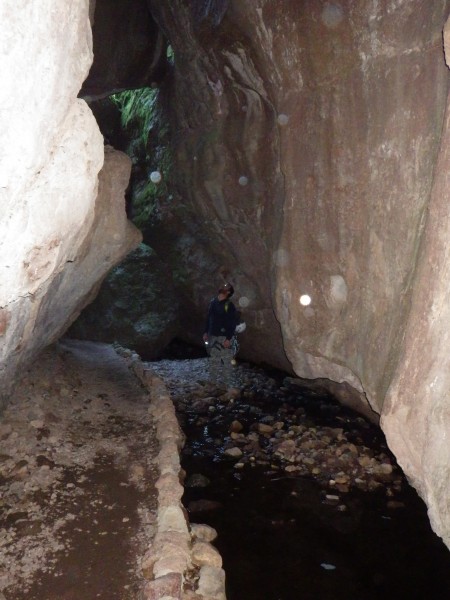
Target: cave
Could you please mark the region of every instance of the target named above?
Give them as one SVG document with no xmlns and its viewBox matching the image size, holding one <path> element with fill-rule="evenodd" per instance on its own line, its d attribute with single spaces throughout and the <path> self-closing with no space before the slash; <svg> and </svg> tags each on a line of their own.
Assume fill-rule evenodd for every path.
<svg viewBox="0 0 450 600">
<path fill-rule="evenodd" d="M 0 408 L 6 411 L 23 374 L 44 351 L 63 337 L 121 344 L 148 360 L 160 357 L 174 339 L 201 349 L 206 306 L 220 285 L 230 280 L 236 289 L 234 299 L 247 325 L 239 356 L 250 363 L 263 364 L 306 382 L 313 381 L 349 408 L 380 427 L 401 469 L 426 504 L 431 527 L 446 545 L 450 545 L 448 408 L 450 347 L 447 260 L 450 244 L 447 192 L 448 132 L 448 0 L 327 1 L 299 0 L 172 0 L 40 2 L 40 9 L 3 0 L 0 10 L 3 31 L 0 105 L 2 109 L 0 251 Z"/>
</svg>

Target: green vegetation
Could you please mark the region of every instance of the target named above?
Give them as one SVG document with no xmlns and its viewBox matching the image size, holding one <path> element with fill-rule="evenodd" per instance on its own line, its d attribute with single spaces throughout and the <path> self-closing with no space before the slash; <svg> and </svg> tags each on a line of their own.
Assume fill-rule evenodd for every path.
<svg viewBox="0 0 450 600">
<path fill-rule="evenodd" d="M 168 119 L 164 113 L 161 101 L 161 94 L 158 88 L 143 88 L 135 90 L 129 90 L 111 96 L 111 100 L 120 112 L 121 124 L 127 140 L 126 151 L 131 158 L 134 165 L 131 190 L 133 212 L 132 219 L 135 224 L 143 230 L 153 225 L 163 217 L 165 211 L 169 210 L 172 198 L 170 191 L 170 183 L 173 169 L 169 143 Z M 160 171 L 162 179 L 160 183 L 153 183 L 150 179 L 151 171 Z"/>
<path fill-rule="evenodd" d="M 171 45 L 170 44 L 167 46 L 167 50 L 166 55 L 169 62 L 169 63 L 173 65 L 174 63 L 175 58 L 173 49 Z"/>
<path fill-rule="evenodd" d="M 158 88 L 143 88 L 135 90 L 129 90 L 115 94 L 110 97 L 112 102 L 118 107 L 121 115 L 121 123 L 123 128 L 127 133 L 133 147 L 137 146 L 136 158 L 141 157 L 141 150 L 146 148 L 150 130 L 157 120 L 158 112 Z"/>
</svg>

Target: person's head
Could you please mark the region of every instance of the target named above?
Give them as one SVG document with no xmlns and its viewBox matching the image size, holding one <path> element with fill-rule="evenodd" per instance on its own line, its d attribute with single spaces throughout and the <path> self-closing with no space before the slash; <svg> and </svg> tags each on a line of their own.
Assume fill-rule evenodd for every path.
<svg viewBox="0 0 450 600">
<path fill-rule="evenodd" d="M 218 292 L 218 296 L 220 300 L 230 299 L 234 292 L 234 290 L 233 286 L 229 283 L 225 283 L 219 288 Z"/>
</svg>

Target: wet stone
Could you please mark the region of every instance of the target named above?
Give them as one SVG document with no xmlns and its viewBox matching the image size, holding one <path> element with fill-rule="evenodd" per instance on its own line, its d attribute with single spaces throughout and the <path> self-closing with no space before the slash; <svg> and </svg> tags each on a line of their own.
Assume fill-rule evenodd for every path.
<svg viewBox="0 0 450 600">
<path fill-rule="evenodd" d="M 274 378 L 267 378 L 262 370 L 251 372 L 246 365 L 235 369 L 237 379 L 241 378 L 241 386 L 234 392 L 236 404 L 229 404 L 231 390 L 225 390 L 207 381 L 207 371 L 202 379 L 192 382 L 192 369 L 200 371 L 207 368 L 206 360 L 190 361 L 184 372 L 180 369 L 179 378 L 167 361 L 168 384 L 176 404 L 184 405 L 187 394 L 190 400 L 188 409 L 196 421 L 196 426 L 207 428 L 210 432 L 219 431 L 219 436 L 211 435 L 211 448 L 204 447 L 204 452 L 212 456 L 215 451 L 212 447 L 220 447 L 223 443 L 224 428 L 230 433 L 223 452 L 224 457 L 239 459 L 239 466 L 250 462 L 262 465 L 272 462 L 275 468 L 286 468 L 295 464 L 327 485 L 329 479 L 334 479 L 337 486 L 342 486 L 344 493 L 347 488 L 365 486 L 375 488 L 389 476 L 390 460 L 383 457 L 374 458 L 366 446 L 359 445 L 362 431 L 368 427 L 364 419 L 357 417 L 352 421 L 352 428 L 313 424 L 308 416 L 308 406 L 295 406 L 296 397 L 305 381 L 293 378 L 284 378 L 284 385 L 279 386 Z M 336 413 L 336 406 L 329 408 L 325 402 L 314 402 L 321 412 Z M 156 366 L 163 377 L 166 365 L 158 362 Z M 214 416 L 202 414 L 209 411 L 214 406 Z M 313 398 L 318 394 L 312 389 L 307 393 Z M 273 458 L 280 462 L 275 465 Z M 358 477 L 364 484 L 357 482 Z M 186 453 L 192 452 L 188 447 Z"/>
<path fill-rule="evenodd" d="M 194 474 L 188 478 L 185 483 L 186 488 L 187 487 L 196 488 L 201 488 L 206 487 L 210 484 L 210 480 L 205 476 L 201 474 Z"/>
<path fill-rule="evenodd" d="M 159 362 L 154 366 L 165 379 L 177 407 L 183 406 L 189 393 L 188 411 L 183 413 L 183 427 L 189 438 L 183 452 L 186 468 L 194 464 L 192 473 L 203 466 L 204 459 L 212 466 L 203 470 L 213 483 L 204 490 L 186 489 L 185 502 L 191 517 L 199 520 L 204 519 L 214 525 L 225 518 L 225 510 L 213 513 L 222 506 L 217 499 L 239 496 L 252 473 L 258 478 L 264 476 L 268 487 L 271 482 L 299 482 L 312 482 L 319 487 L 315 505 L 329 518 L 344 519 L 336 524 L 337 531 L 353 528 L 353 521 L 358 519 L 360 498 L 372 493 L 382 504 L 382 510 L 386 512 L 388 502 L 401 502 L 399 497 L 405 482 L 392 456 L 383 444 L 382 433 L 347 409 L 337 406 L 328 407 L 323 395 L 311 389 L 304 393 L 303 380 L 292 386 L 288 381 L 279 387 L 268 380 L 263 371 L 238 364 L 236 374 L 241 380 L 241 395 L 231 404 L 226 393 L 205 384 L 203 392 L 204 398 L 216 398 L 213 414 L 197 414 L 193 408 L 198 397 L 191 380 L 207 368 L 207 361 L 197 360 L 184 365 Z M 215 472 L 229 473 L 228 487 L 216 489 Z M 300 490 L 293 490 L 292 497 L 301 505 L 309 503 Z M 393 513 L 395 504 L 391 504 L 389 510 Z M 229 506 L 228 499 L 223 501 L 225 507 Z M 218 485 L 225 486 L 225 479 Z"/>
<path fill-rule="evenodd" d="M 144 596 L 145 600 L 161 600 L 163 597 L 179 599 L 181 594 L 182 578 L 181 574 L 177 573 L 171 573 L 160 577 L 146 584 L 144 591 Z"/>
<path fill-rule="evenodd" d="M 235 420 L 231 423 L 229 430 L 234 433 L 240 433 L 244 429 L 243 425 L 239 421 Z"/>
<path fill-rule="evenodd" d="M 201 541 L 206 542 L 210 542 L 214 541 L 217 537 L 217 532 L 214 528 L 204 524 L 200 524 L 193 523 L 191 526 L 191 533 L 193 537 Z"/>
<path fill-rule="evenodd" d="M 209 566 L 218 568 L 222 568 L 222 558 L 216 548 L 210 544 L 202 541 L 198 541 L 193 544 L 192 550 L 192 559 L 194 563 L 198 566 Z"/>
<path fill-rule="evenodd" d="M 224 451 L 224 455 L 230 458 L 240 458 L 243 454 L 242 450 L 237 447 L 231 447 L 233 448 L 229 448 Z"/>
</svg>

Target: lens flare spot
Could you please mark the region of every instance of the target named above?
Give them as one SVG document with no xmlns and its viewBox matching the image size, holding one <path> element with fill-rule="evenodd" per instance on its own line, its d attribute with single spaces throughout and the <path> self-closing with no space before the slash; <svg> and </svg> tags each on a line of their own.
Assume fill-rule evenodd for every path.
<svg viewBox="0 0 450 600">
<path fill-rule="evenodd" d="M 239 185 L 243 186 L 243 187 L 247 185 L 249 180 L 248 179 L 246 176 L 243 175 L 239 178 L 238 183 L 239 181 Z"/>
<path fill-rule="evenodd" d="M 162 176 L 160 172 L 158 171 L 154 171 L 150 173 L 150 180 L 154 183 L 160 183 L 162 179 Z"/>
<path fill-rule="evenodd" d="M 300 296 L 299 301 L 302 306 L 308 306 L 310 305 L 312 300 L 310 296 L 306 294 L 304 294 Z"/>
<path fill-rule="evenodd" d="M 342 7 L 338 4 L 325 3 L 326 4 L 322 12 L 321 18 L 324 25 L 329 28 L 334 28 L 340 25 L 344 18 L 344 13 Z"/>
<path fill-rule="evenodd" d="M 277 120 L 277 121 L 280 126 L 284 126 L 288 124 L 289 120 L 289 116 L 285 114 L 282 113 L 278 115 Z"/>
<path fill-rule="evenodd" d="M 238 302 L 239 306 L 244 308 L 249 306 L 250 302 L 250 300 L 245 296 L 243 296 L 239 298 Z"/>
</svg>

